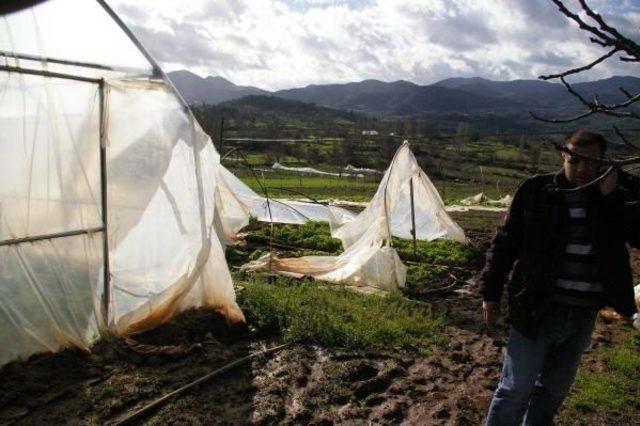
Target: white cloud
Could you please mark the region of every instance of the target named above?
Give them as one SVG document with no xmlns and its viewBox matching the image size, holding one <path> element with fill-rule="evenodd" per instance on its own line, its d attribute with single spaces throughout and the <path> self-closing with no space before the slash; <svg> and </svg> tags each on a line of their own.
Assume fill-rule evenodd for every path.
<svg viewBox="0 0 640 426">
<path fill-rule="evenodd" d="M 602 50 L 588 41 L 588 36 L 561 15 L 551 1 L 511 0 L 429 0 L 250 0 L 197 0 L 188 3 L 165 0 L 111 0 L 116 9 L 167 70 L 187 68 L 202 75 L 221 75 L 237 84 L 252 85 L 267 89 L 279 89 L 321 83 L 356 81 L 372 78 L 388 81 L 404 79 L 425 85 L 452 76 L 478 76 L 493 79 L 535 78 L 539 75 L 581 65 L 603 54 Z M 592 0 L 593 6 L 622 29 L 637 33 L 640 22 L 640 7 L 633 2 L 611 2 Z M 586 78 L 593 79 L 616 74 L 632 74 L 634 65 L 610 61 L 590 73 Z"/>
</svg>

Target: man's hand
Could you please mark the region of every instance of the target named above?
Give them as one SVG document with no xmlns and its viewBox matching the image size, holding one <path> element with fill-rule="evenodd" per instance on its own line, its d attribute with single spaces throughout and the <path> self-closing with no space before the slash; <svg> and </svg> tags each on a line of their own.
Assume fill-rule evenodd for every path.
<svg viewBox="0 0 640 426">
<path fill-rule="evenodd" d="M 488 330 L 492 330 L 496 320 L 498 306 L 497 308 L 497 302 L 489 301 L 483 301 L 483 313 L 484 321 L 486 325 Z"/>
<path fill-rule="evenodd" d="M 617 186 L 618 182 L 618 174 L 616 170 L 613 170 L 606 178 L 599 183 L 601 195 L 607 195 L 615 190 Z"/>
</svg>

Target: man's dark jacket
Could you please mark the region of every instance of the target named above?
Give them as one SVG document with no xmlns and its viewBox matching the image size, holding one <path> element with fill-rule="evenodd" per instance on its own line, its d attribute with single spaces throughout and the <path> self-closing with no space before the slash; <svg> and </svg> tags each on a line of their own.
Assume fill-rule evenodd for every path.
<svg viewBox="0 0 640 426">
<path fill-rule="evenodd" d="M 556 174 L 537 175 L 523 182 L 515 194 L 503 225 L 498 231 L 486 256 L 486 263 L 478 283 L 484 300 L 499 302 L 508 275 L 512 272 L 508 287 L 510 323 L 524 335 L 533 338 L 537 337 L 539 320 L 550 303 L 566 244 L 566 231 L 567 211 L 564 192 L 560 189 L 568 189 L 569 185 L 562 171 Z M 629 316 L 636 312 L 633 294 L 632 276 L 626 244 L 640 248 L 640 205 L 637 200 L 637 181 L 628 175 L 621 175 L 620 181 L 630 183 L 628 189 L 619 185 L 617 189 L 605 196 L 601 194 L 597 185 L 590 187 L 587 208 L 588 227 L 592 241 L 594 257 L 598 267 L 599 280 L 604 286 L 605 303 L 623 315 Z"/>
</svg>

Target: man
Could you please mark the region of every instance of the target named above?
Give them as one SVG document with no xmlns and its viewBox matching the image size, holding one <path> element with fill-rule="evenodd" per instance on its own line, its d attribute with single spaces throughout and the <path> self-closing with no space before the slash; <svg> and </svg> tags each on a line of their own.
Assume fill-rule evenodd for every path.
<svg viewBox="0 0 640 426">
<path fill-rule="evenodd" d="M 630 316 L 635 312 L 631 271 L 626 243 L 640 248 L 640 207 L 632 201 L 631 191 L 619 184 L 619 179 L 629 188 L 632 177 L 616 171 L 600 182 L 590 185 L 602 172 L 601 161 L 606 149 L 606 141 L 601 135 L 581 130 L 567 135 L 565 146 L 569 152 L 563 152 L 563 168 L 558 174 L 538 175 L 523 182 L 516 192 L 504 223 L 493 240 L 479 284 L 483 300 L 484 317 L 488 327 L 493 325 L 505 281 L 511 272 L 508 288 L 509 316 L 511 327 L 500 381 L 490 406 L 487 419 L 487 425 L 552 425 L 553 417 L 567 394 L 574 379 L 582 353 L 589 345 L 598 310 L 607 304 L 623 315 Z"/>
</svg>

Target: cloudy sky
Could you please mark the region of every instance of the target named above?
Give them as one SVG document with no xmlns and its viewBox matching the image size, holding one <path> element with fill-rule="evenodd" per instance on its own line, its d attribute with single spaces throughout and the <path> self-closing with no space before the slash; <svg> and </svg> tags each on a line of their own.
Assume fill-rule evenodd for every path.
<svg viewBox="0 0 640 426">
<path fill-rule="evenodd" d="M 272 90 L 303 86 L 316 83 L 336 83 L 374 79 L 386 81 L 406 80 L 421 84 L 428 84 L 450 77 L 478 76 L 496 80 L 527 79 L 581 65 L 605 53 L 587 40 L 587 35 L 561 15 L 550 0 L 193 0 L 189 1 L 161 0 L 108 0 L 110 5 L 115 9 L 166 70 L 188 69 L 202 76 L 220 75 L 238 84 L 255 86 Z M 640 40 L 640 3 L 635 0 L 592 0 L 588 3 L 625 33 Z M 637 75 L 634 66 L 616 61 L 609 61 L 585 77 L 590 80 L 616 75 Z M 576 10 L 577 0 L 566 0 Z"/>
</svg>

